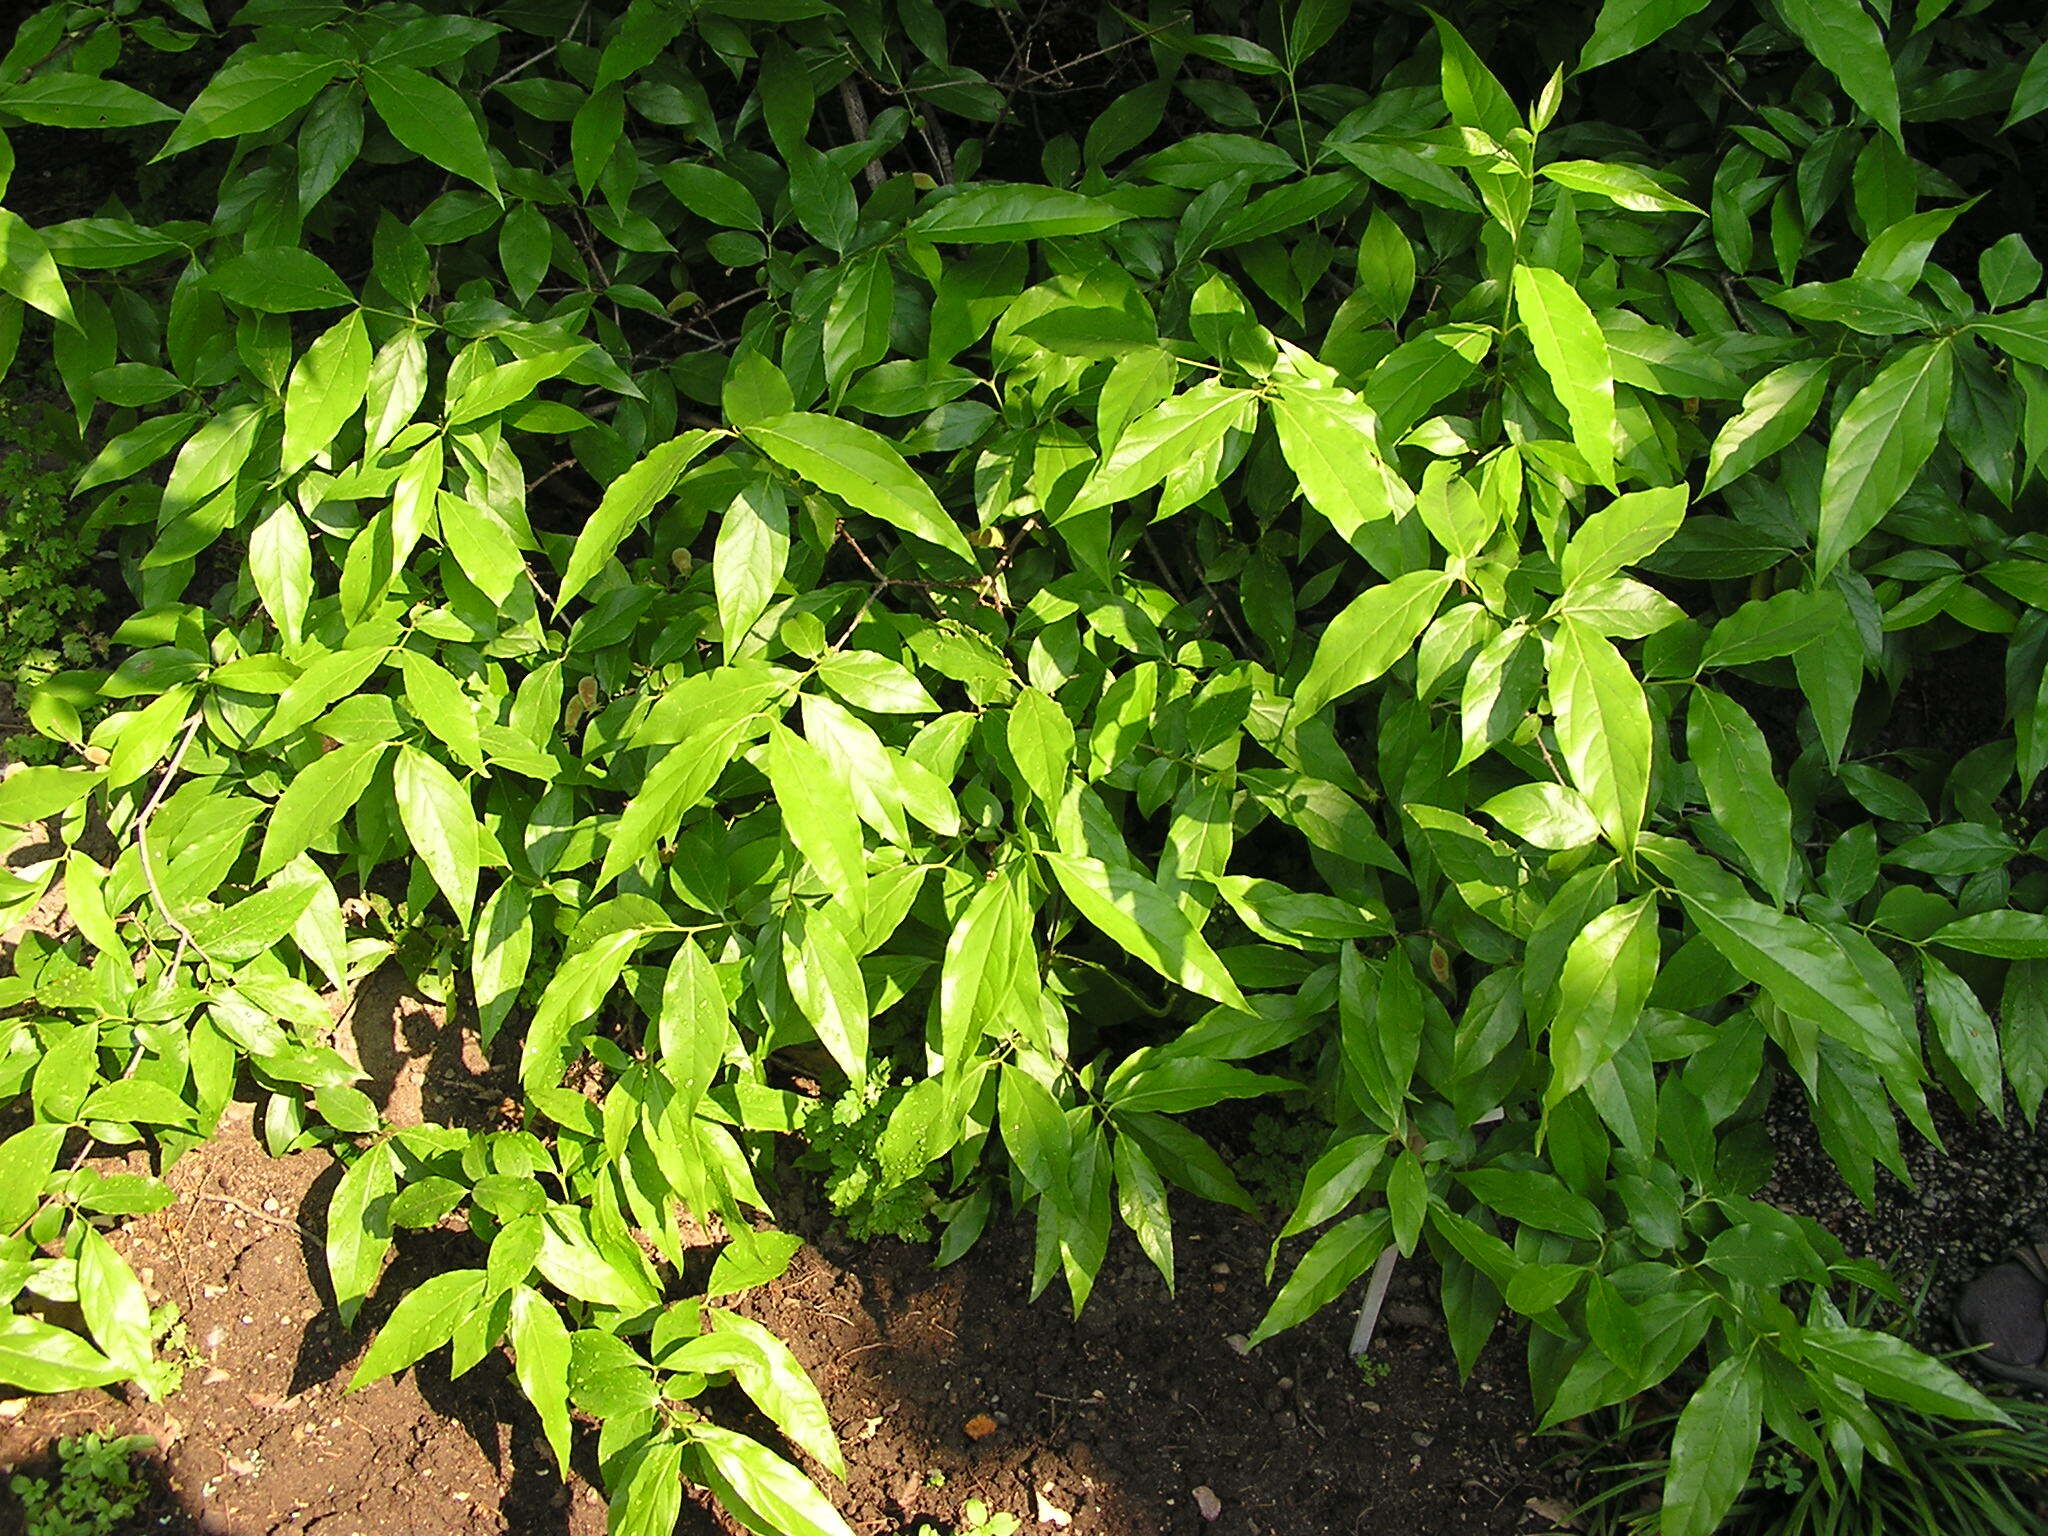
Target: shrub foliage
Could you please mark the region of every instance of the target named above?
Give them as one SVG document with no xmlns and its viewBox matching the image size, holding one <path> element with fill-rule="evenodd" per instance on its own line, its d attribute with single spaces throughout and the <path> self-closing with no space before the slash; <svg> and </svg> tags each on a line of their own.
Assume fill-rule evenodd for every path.
<svg viewBox="0 0 2048 1536">
<path fill-rule="evenodd" d="M 250 1 L 224 23 L 199 0 L 38 11 L 0 62 L 0 158 L 92 145 L 85 175 L 134 164 L 87 217 L 44 218 L 36 182 L 0 218 L 0 337 L 55 366 L 89 438 L 73 505 L 118 539 L 136 601 L 109 670 L 60 672 L 28 704 L 65 759 L 0 783 L 0 823 L 110 832 L 0 881 L 0 918 L 61 890 L 70 926 L 21 940 L 0 991 L 0 1091 L 22 1107 L 0 1152 L 0 1380 L 38 1390 L 162 1376 L 144 1293 L 99 1226 L 169 1198 L 158 1180 L 95 1171 L 92 1145 L 188 1150 L 251 1088 L 273 1149 L 325 1143 L 349 1163 L 325 1218 L 334 1293 L 353 1319 L 398 1233 L 465 1211 L 476 1258 L 406 1294 L 361 1363 L 368 1380 L 450 1347 L 457 1373 L 505 1343 L 558 1456 L 592 1417 L 617 1531 L 667 1532 L 687 1477 L 756 1531 L 845 1533 L 828 1496 L 780 1454 L 696 1410 L 701 1388 L 734 1379 L 827 1474 L 841 1466 L 823 1406 L 782 1344 L 717 1301 L 778 1272 L 794 1244 L 757 1224 L 764 1149 L 813 1113 L 794 1081 L 885 1112 L 869 1188 L 934 1205 L 950 1262 L 1005 1201 L 1036 1219 L 1035 1281 L 1084 1302 L 1118 1221 L 1172 1282 L 1174 1200 L 1248 1203 L 1202 1111 L 1271 1097 L 1332 1125 L 1285 1225 L 1290 1263 L 1257 1340 L 1332 1303 L 1390 1246 L 1433 1254 L 1460 1363 L 1515 1319 L 1546 1425 L 1685 1377 L 1660 1522 L 1665 1536 L 1710 1532 L 1741 1490 L 1764 1428 L 1830 1480 L 1898 1457 L 1871 1398 L 1941 1418 L 2003 1417 L 1946 1367 L 1843 1317 L 1842 1296 L 1891 1282 L 1765 1200 L 1764 1103 L 1783 1081 L 1866 1201 L 1943 1092 L 1986 1114 L 2035 1113 L 2048 1083 L 2048 881 L 2038 859 L 2048 613 L 2048 303 L 2025 231 L 2048 69 L 2032 9 L 1966 0 L 1650 0 L 1427 13 L 1329 0 L 1184 13 L 820 0 Z M 328 1038 L 327 1001 L 392 956 L 519 1064 L 523 1128 L 387 1127 Z M 685 1220 L 731 1234 L 708 1284 L 681 1281 Z M 40 1315 L 76 1297 L 89 1339 Z"/>
</svg>

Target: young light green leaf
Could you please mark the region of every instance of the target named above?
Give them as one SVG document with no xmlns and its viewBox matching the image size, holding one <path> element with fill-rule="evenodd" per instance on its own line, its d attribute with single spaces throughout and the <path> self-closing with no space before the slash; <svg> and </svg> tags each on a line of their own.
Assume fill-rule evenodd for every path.
<svg viewBox="0 0 2048 1536">
<path fill-rule="evenodd" d="M 1553 1106 L 1584 1085 L 1626 1045 L 1636 1029 L 1656 975 L 1659 949 L 1657 909 L 1653 897 L 1645 896 L 1613 908 L 1592 919 L 1571 940 L 1559 977 L 1549 1043 L 1553 1074 L 1544 1098 Z"/>
<path fill-rule="evenodd" d="M 480 861 L 480 831 L 468 794 L 440 762 L 412 744 L 401 744 L 392 776 L 400 820 L 411 843 L 455 913 L 462 930 L 467 932 L 475 899 Z"/>
<path fill-rule="evenodd" d="M 348 1383 L 351 1391 L 408 1367 L 454 1338 L 457 1328 L 475 1309 L 483 1294 L 486 1272 L 478 1269 L 461 1269 L 435 1274 L 404 1295 Z"/>
<path fill-rule="evenodd" d="M 609 485 L 601 502 L 578 535 L 555 601 L 558 607 L 582 590 L 614 553 L 625 536 L 670 492 L 679 476 L 713 439 L 711 431 L 689 431 L 656 446 Z"/>
<path fill-rule="evenodd" d="M 1295 693 L 1293 710 L 1297 718 L 1306 720 L 1354 689 L 1381 676 L 1407 653 L 1434 617 L 1452 578 L 1444 571 L 1425 570 L 1412 572 L 1368 589 L 1331 620 L 1320 639 L 1308 670 Z"/>
<path fill-rule="evenodd" d="M 1765 890 L 1780 903 L 1789 900 L 1793 866 L 1790 802 L 1774 768 L 1764 735 L 1741 705 L 1713 688 L 1699 687 L 1693 691 L 1686 721 L 1687 750 L 1699 776 L 1714 818 L 1734 840 Z"/>
<path fill-rule="evenodd" d="M 1569 419 L 1574 440 L 1598 483 L 1611 486 L 1614 481 L 1614 438 L 1616 422 L 1612 363 L 1605 337 L 1589 307 L 1563 275 L 1549 268 L 1516 266 L 1513 281 L 1516 309 L 1538 359 Z"/>
<path fill-rule="evenodd" d="M 437 165 L 482 187 L 493 198 L 502 202 L 490 154 L 471 107 L 456 91 L 424 71 L 395 64 L 369 67 L 362 76 L 373 108 L 400 144 Z"/>
<path fill-rule="evenodd" d="M 714 547 L 713 569 L 722 640 L 728 659 L 734 656 L 769 603 L 783 575 L 789 549 L 789 519 L 787 498 L 779 484 L 764 477 L 748 483 L 732 500 L 721 519 Z"/>
<path fill-rule="evenodd" d="M 1227 968 L 1170 895 L 1132 868 L 1085 857 L 1049 851 L 1043 855 L 1065 894 L 1088 920 L 1130 954 L 1187 989 L 1233 1007 L 1249 1010 L 1249 1005 Z"/>
<path fill-rule="evenodd" d="M 754 422 L 745 427 L 746 436 L 784 468 L 906 533 L 949 552 L 971 568 L 977 563 L 963 534 L 926 483 L 888 440 L 867 428 L 832 417 L 798 411 Z"/>
<path fill-rule="evenodd" d="M 1608 838 L 1625 857 L 1631 852 L 1646 809 L 1651 755 L 1651 723 L 1643 688 L 1612 642 L 1569 615 L 1561 621 L 1546 650 L 1557 738 L 1575 785 L 1592 808 Z"/>
<path fill-rule="evenodd" d="M 242 58 L 214 76 L 189 108 L 155 159 L 160 159 L 220 138 L 256 134 L 273 127 L 310 103 L 323 87 L 346 71 L 341 59 L 286 51 Z"/>
<path fill-rule="evenodd" d="M 1850 553 L 1906 493 L 1938 443 L 1947 409 L 1953 374 L 1953 354 L 1947 340 L 1913 346 L 1890 363 L 1856 395 L 1843 412 L 1830 442 L 1823 477 L 1815 574 L 1825 576 Z"/>
</svg>

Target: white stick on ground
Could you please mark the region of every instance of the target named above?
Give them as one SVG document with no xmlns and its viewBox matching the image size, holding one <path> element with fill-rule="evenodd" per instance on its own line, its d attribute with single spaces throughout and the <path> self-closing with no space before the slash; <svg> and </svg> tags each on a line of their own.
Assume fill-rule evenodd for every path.
<svg viewBox="0 0 2048 1536">
<path fill-rule="evenodd" d="M 1390 1243 L 1377 1258 L 1347 1350 L 1348 1357 L 1354 1360 L 1361 1358 L 1369 1349 L 1391 1281 L 1399 1249 Z M 1474 1129 L 1504 1120 L 1504 1111 L 1496 1108 L 1474 1122 Z"/>
</svg>

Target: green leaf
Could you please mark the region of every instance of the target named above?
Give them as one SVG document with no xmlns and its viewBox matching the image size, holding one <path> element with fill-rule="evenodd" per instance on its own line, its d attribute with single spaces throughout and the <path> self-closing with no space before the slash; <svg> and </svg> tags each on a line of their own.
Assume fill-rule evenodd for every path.
<svg viewBox="0 0 2048 1536">
<path fill-rule="evenodd" d="M 285 314 L 353 304 L 353 294 L 329 265 L 313 253 L 296 247 L 280 246 L 245 252 L 222 263 L 211 275 L 215 291 L 234 304 L 263 314 Z"/>
<path fill-rule="evenodd" d="M 391 743 L 385 742 L 352 742 L 316 758 L 293 777 L 268 817 L 255 875 L 262 880 L 284 867 L 322 836 L 329 833 L 360 798 Z"/>
<path fill-rule="evenodd" d="M 302 638 L 303 622 L 312 594 L 312 548 L 302 520 L 289 503 L 282 503 L 249 535 L 248 568 L 262 604 L 276 625 L 287 652 L 296 650 Z"/>
<path fill-rule="evenodd" d="M 1191 991 L 1238 1009 L 1251 1008 L 1227 968 L 1170 895 L 1132 868 L 1065 853 L 1047 852 L 1043 856 L 1068 898 L 1087 919 L 1131 955 Z"/>
<path fill-rule="evenodd" d="M 583 589 L 614 553 L 628 532 L 644 520 L 658 502 L 669 494 L 684 469 L 709 445 L 715 434 L 701 430 L 687 432 L 658 445 L 609 484 L 599 506 L 578 535 L 556 599 L 558 608 Z"/>
<path fill-rule="evenodd" d="M 180 113 L 130 86 L 80 73 L 53 73 L 34 77 L 0 88 L 0 113 L 25 122 L 70 129 L 107 129 L 136 127 L 179 119 Z"/>
<path fill-rule="evenodd" d="M 1651 723 L 1643 688 L 1613 643 L 1569 615 L 1561 621 L 1546 650 L 1557 739 L 1576 787 L 1592 808 L 1608 838 L 1625 857 L 1632 850 L 1645 813 L 1651 762 Z"/>
<path fill-rule="evenodd" d="M 55 1393 L 105 1385 L 121 1379 L 124 1372 L 78 1335 L 21 1313 L 0 1314 L 0 1382 L 34 1393 Z"/>
<path fill-rule="evenodd" d="M 812 743 L 777 723 L 771 728 L 764 764 L 787 836 L 832 894 L 845 902 L 857 913 L 864 907 L 867 878 L 864 839 L 851 790 Z"/>
<path fill-rule="evenodd" d="M 1747 1484 L 1760 1439 L 1763 1387 L 1761 1364 L 1753 1353 L 1722 1358 L 1681 1411 L 1673 1437 L 1670 1464 L 1663 1490 L 1660 1536 L 1712 1536 Z"/>
<path fill-rule="evenodd" d="M 336 437 L 364 403 L 373 355 L 361 311 L 354 311 L 316 340 L 293 368 L 285 397 L 284 434 L 280 472 L 289 474 L 332 445 Z"/>
<path fill-rule="evenodd" d="M 1574 440 L 1598 483 L 1612 486 L 1614 479 L 1614 438 L 1616 422 L 1612 363 L 1606 339 L 1591 311 L 1567 279 L 1553 269 L 1519 266 L 1513 271 L 1516 309 L 1538 359 L 1569 419 Z"/>
<path fill-rule="evenodd" d="M 1048 695 L 1033 687 L 1022 690 L 1008 712 L 1006 723 L 1007 743 L 1027 789 L 1050 812 L 1060 805 L 1070 773 L 1075 737 L 1073 725 L 1059 705 Z"/>
<path fill-rule="evenodd" d="M 1901 137 L 1899 94 L 1891 60 L 1876 22 L 1859 0 L 1775 0 L 1781 17 L 1817 60 L 1835 76 L 1849 96 L 1896 141 Z"/>
<path fill-rule="evenodd" d="M 1585 519 L 1568 543 L 1560 563 L 1560 574 L 1567 590 L 1597 582 L 1647 558 L 1676 534 L 1686 514 L 1688 488 L 1681 485 L 1625 494 Z"/>
<path fill-rule="evenodd" d="M 659 839 L 673 835 L 686 812 L 710 790 L 730 763 L 738 745 L 758 728 L 759 717 L 748 707 L 738 712 L 698 721 L 682 741 L 668 748 L 652 767 L 613 829 L 598 879 L 599 889 L 653 851 Z"/>
<path fill-rule="evenodd" d="M 1952 352 L 1947 341 L 1920 344 L 1901 354 L 1856 395 L 1843 412 L 1830 441 L 1823 478 L 1815 575 L 1824 577 L 1851 552 L 1908 490 L 1938 443 L 1948 406 L 1953 370 Z"/>
<path fill-rule="evenodd" d="M 568 1374 L 571 1355 L 570 1335 L 557 1310 L 538 1293 L 522 1283 L 513 1293 L 510 1312 L 510 1335 L 515 1355 L 515 1373 L 523 1393 L 534 1407 L 564 1477 L 569 1473 L 570 1427 L 568 1408 Z"/>
<path fill-rule="evenodd" d="M 1992 910 L 1969 915 L 1948 924 L 1936 931 L 1928 942 L 1974 954 L 2007 959 L 2048 959 L 2048 915 L 2012 910 Z"/>
<path fill-rule="evenodd" d="M 1481 129 L 1499 143 L 1505 141 L 1520 125 L 1521 120 L 1512 98 L 1467 43 L 1461 34 L 1442 16 L 1431 13 L 1442 54 L 1440 72 L 1442 91 L 1454 124 Z"/>
<path fill-rule="evenodd" d="M 1959 1377 L 1953 1369 L 1893 1335 L 1838 1325 L 1805 1327 L 1798 1336 L 1799 1345 L 1810 1362 L 1827 1365 L 1868 1391 L 1933 1417 L 2010 1425 L 2010 1415 Z"/>
<path fill-rule="evenodd" d="M 1539 168 L 1538 174 L 1572 190 L 1592 194 L 1633 212 L 1686 212 L 1704 217 L 1704 210 L 1668 191 L 1639 167 L 1585 160 L 1554 161 Z"/>
<path fill-rule="evenodd" d="M 439 166 L 478 185 L 502 203 L 490 155 L 470 104 L 451 88 L 422 70 L 389 65 L 367 68 L 363 77 L 372 106 L 401 145 Z"/>
<path fill-rule="evenodd" d="M 720 520 L 712 559 L 721 635 L 728 660 L 734 656 L 766 608 L 783 576 L 789 550 L 789 518 L 787 497 L 778 483 L 763 477 L 748 483 L 731 501 Z"/>
<path fill-rule="evenodd" d="M 1685 909 L 1703 935 L 1740 976 L 1763 987 L 1786 1010 L 1860 1052 L 1891 1075 L 1902 1074 L 1908 1083 L 1919 1078 L 1917 1051 L 1868 977 L 1848 954 L 1821 929 L 1750 899 L 1730 876 L 1702 856 L 1660 841 L 1645 852 L 1669 875 Z"/>
<path fill-rule="evenodd" d="M 1999 1033 L 1971 985 L 1932 955 L 1923 953 L 1921 960 L 1925 1002 L 1941 1049 L 1979 1101 L 1995 1118 L 2003 1120 L 2005 1074 L 2000 1059 Z"/>
<path fill-rule="evenodd" d="M 342 75 L 348 67 L 339 59 L 285 51 L 241 59 L 217 73 L 201 91 L 155 158 L 160 159 L 220 138 L 257 134 L 274 127 L 310 103 L 328 83 Z"/>
<path fill-rule="evenodd" d="M 1585 1084 L 1623 1048 L 1634 1033 L 1656 975 L 1658 955 L 1657 909 L 1653 898 L 1644 896 L 1594 917 L 1571 940 L 1559 977 L 1549 1045 L 1554 1072 L 1544 1098 L 1552 1106 Z"/>
<path fill-rule="evenodd" d="M 772 1530 L 796 1536 L 854 1536 L 851 1528 L 807 1478 L 787 1461 L 758 1442 L 699 1417 L 688 1426 L 690 1441 L 707 1458 L 702 1465 L 715 1492 L 736 1494 L 743 1507 L 751 1511 Z"/>
<path fill-rule="evenodd" d="M 1119 1135 L 1111 1146 L 1119 1214 L 1166 1283 L 1169 1296 L 1175 1292 L 1175 1262 L 1166 1184 L 1148 1154 L 1134 1137 Z"/>
<path fill-rule="evenodd" d="M 1321 1235 L 1301 1259 L 1248 1339 L 1252 1346 L 1301 1323 L 1337 1299 L 1376 1262 L 1388 1241 L 1392 1225 L 1385 1211 L 1349 1217 Z"/>
<path fill-rule="evenodd" d="M 1423 570 L 1409 573 L 1368 589 L 1331 620 L 1321 636 L 1307 672 L 1294 694 L 1293 713 L 1297 719 L 1308 719 L 1349 692 L 1381 676 L 1407 653 L 1432 620 L 1453 578 L 1445 571 Z"/>
<path fill-rule="evenodd" d="M 48 247 L 40 235 L 13 212 L 0 207 L 0 292 L 7 293 L 65 326 L 78 327 L 71 301 Z"/>
<path fill-rule="evenodd" d="M 972 569 L 977 563 L 967 540 L 926 483 L 886 438 L 857 424 L 809 412 L 791 412 L 747 425 L 746 436 L 783 467 L 863 511 L 921 540 L 947 550 Z"/>
<path fill-rule="evenodd" d="M 474 1312 L 483 1295 L 486 1272 L 476 1269 L 460 1269 L 433 1275 L 403 1296 L 348 1383 L 350 1392 L 405 1368 L 452 1340 L 458 1327 Z"/>
<path fill-rule="evenodd" d="M 78 1302 L 95 1341 L 122 1373 L 153 1383 L 155 1377 L 150 1304 L 139 1277 L 99 1231 L 89 1224 L 81 1222 L 77 1266 Z M 153 1388 L 149 1394 L 153 1400 L 158 1394 Z"/>
<path fill-rule="evenodd" d="M 2016 85 L 2008 114 L 2001 129 L 2008 130 L 2016 124 L 2048 109 L 2048 42 L 2035 48 Z"/>
<path fill-rule="evenodd" d="M 1773 766 L 1765 736 L 1742 706 L 1714 689 L 1699 687 L 1693 691 L 1686 722 L 1687 751 L 1698 773 L 1715 821 L 1732 837 L 1765 890 L 1782 903 L 1790 898 L 1793 866 L 1790 801 Z"/>
<path fill-rule="evenodd" d="M 1256 396 L 1253 391 L 1225 386 L 1214 380 L 1205 380 L 1181 394 L 1169 397 L 1131 423 L 1075 496 L 1064 517 L 1135 499 L 1167 480 L 1178 469 L 1213 458 L 1231 431 L 1248 431 L 1256 417 Z"/>
<path fill-rule="evenodd" d="M 729 1372 L 784 1435 L 834 1475 L 844 1479 L 845 1466 L 828 1410 L 813 1383 L 787 1345 L 759 1323 L 737 1313 L 713 1309 L 706 1314 L 714 1332 L 690 1343 L 675 1359 L 665 1362 L 670 1368 Z"/>
<path fill-rule="evenodd" d="M 402 743 L 392 775 L 400 819 L 408 839 L 456 914 L 460 927 L 467 932 L 476 894 L 480 857 L 480 831 L 468 794 L 440 762 L 415 746 Z"/>
<path fill-rule="evenodd" d="M 868 994 L 856 955 L 840 920 L 830 908 L 799 908 L 785 924 L 782 939 L 782 961 L 789 992 L 820 1041 L 857 1090 L 867 1077 L 870 1013 Z"/>
<path fill-rule="evenodd" d="M 452 430 L 529 400 L 540 385 L 572 367 L 590 351 L 586 345 L 549 350 L 483 370 L 468 378 L 448 409 L 447 424 Z"/>
<path fill-rule="evenodd" d="M 391 1245 L 389 1202 L 397 1187 L 397 1153 L 388 1141 L 372 1145 L 347 1168 L 329 1200 L 325 1218 L 325 1254 L 329 1277 L 343 1326 L 350 1326 L 378 1276 Z"/>
<path fill-rule="evenodd" d="M 1580 73 L 1631 54 L 1653 42 L 1682 21 L 1704 8 L 1709 0 L 1604 0 L 1600 14 L 1577 64 Z"/>
<path fill-rule="evenodd" d="M 1414 501 L 1411 491 L 1381 458 L 1376 438 L 1376 418 L 1363 401 L 1346 390 L 1284 386 L 1269 399 L 1282 453 L 1300 481 L 1302 493 L 1348 543 L 1362 524 L 1400 514 Z"/>
<path fill-rule="evenodd" d="M 1025 184 L 985 184 L 949 195 L 931 205 L 909 227 L 909 233 L 930 241 L 956 244 L 1024 241 L 1095 233 L 1115 227 L 1130 216 L 1110 203 L 1058 188 Z"/>
</svg>

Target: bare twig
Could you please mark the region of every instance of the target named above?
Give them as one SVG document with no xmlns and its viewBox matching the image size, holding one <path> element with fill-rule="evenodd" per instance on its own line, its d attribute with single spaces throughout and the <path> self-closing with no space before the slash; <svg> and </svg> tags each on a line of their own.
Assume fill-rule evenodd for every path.
<svg viewBox="0 0 2048 1536">
<path fill-rule="evenodd" d="M 184 923 L 175 914 L 163 894 L 147 838 L 149 824 L 181 767 L 184 758 L 203 720 L 203 713 L 195 711 L 188 721 L 184 733 L 154 790 L 142 809 L 136 824 L 136 837 L 139 859 L 151 897 L 165 920 L 179 936 L 181 949 L 188 947 L 209 964 L 215 963 Z"/>
<path fill-rule="evenodd" d="M 856 143 L 865 143 L 870 135 L 870 122 L 858 83 L 851 74 L 840 80 L 839 95 L 851 138 Z M 878 155 L 867 163 L 863 172 L 870 191 L 879 190 L 886 178 Z"/>
</svg>

